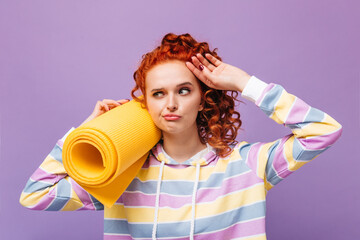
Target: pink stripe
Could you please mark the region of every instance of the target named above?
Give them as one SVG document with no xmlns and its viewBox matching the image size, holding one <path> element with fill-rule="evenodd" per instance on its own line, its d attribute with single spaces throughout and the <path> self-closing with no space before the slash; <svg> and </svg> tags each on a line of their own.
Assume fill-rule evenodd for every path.
<svg viewBox="0 0 360 240">
<path fill-rule="evenodd" d="M 62 148 L 64 143 L 60 138 L 57 142 L 57 145 L 61 148 Z"/>
<path fill-rule="evenodd" d="M 51 196 L 49 191 L 49 193 L 47 194 L 43 197 L 42 198 L 37 204 L 30 208 L 30 209 L 37 210 L 44 210 L 51 204 L 55 197 L 56 196 Z"/>
<path fill-rule="evenodd" d="M 305 116 L 310 108 L 311 107 L 302 100 L 300 98 L 296 98 L 295 101 L 295 102 L 288 115 L 288 117 L 285 122 L 287 124 L 293 124 L 303 122 Z"/>
<path fill-rule="evenodd" d="M 260 149 L 264 143 L 254 143 L 250 148 L 249 153 L 248 151 L 247 162 L 248 166 L 254 171 L 257 172 L 258 162 L 258 156 Z"/>
<path fill-rule="evenodd" d="M 134 239 L 130 236 L 116 235 L 108 235 L 104 234 L 104 240 L 132 240 Z"/>
<path fill-rule="evenodd" d="M 141 169 L 145 169 L 149 168 L 149 157 L 144 163 L 142 167 L 141 168 Z"/>
<path fill-rule="evenodd" d="M 88 193 L 78 184 L 71 178 L 70 177 L 70 182 L 72 186 L 72 188 L 75 192 L 83 204 L 85 205 L 86 209 L 92 210 L 96 209 L 95 208 L 92 202 Z M 80 208 L 79 210 L 81 210 Z"/>
<path fill-rule="evenodd" d="M 278 145 L 275 150 L 275 154 L 273 157 L 273 159 L 272 164 L 274 169 L 281 178 L 284 178 L 293 172 L 287 169 L 288 165 L 286 160 L 284 157 L 284 145 L 287 140 L 293 135 L 291 134 L 286 136 L 285 136 L 280 139 L 280 143 Z"/>
<path fill-rule="evenodd" d="M 161 162 L 157 160 L 157 159 L 152 156 L 150 156 L 149 163 L 150 166 L 147 167 L 157 166 L 161 165 Z"/>
<path fill-rule="evenodd" d="M 251 172 L 244 173 L 240 175 L 229 178 L 223 181 L 221 187 L 213 189 L 199 189 L 197 192 L 197 202 L 208 202 L 216 200 L 217 197 L 221 196 L 247 188 L 259 183 L 263 183 L 263 180 L 257 177 L 252 170 Z"/>
<path fill-rule="evenodd" d="M 224 180 L 222 186 L 217 188 L 201 189 L 197 191 L 197 198 L 196 202 L 201 203 L 214 201 L 218 196 L 222 196 L 239 190 L 253 186 L 255 184 L 264 182 L 263 180 L 257 177 L 252 171 L 240 175 L 232 177 Z M 137 192 L 124 192 L 117 202 L 121 204 L 124 200 L 124 205 L 129 206 L 144 206 L 153 207 L 155 204 L 156 194 L 149 195 Z M 191 204 L 192 199 L 192 195 L 182 196 L 174 196 L 162 193 L 160 197 L 160 207 L 164 207 L 179 208 L 187 204 Z"/>
<path fill-rule="evenodd" d="M 249 222 L 245 222 L 236 224 L 224 230 L 213 233 L 197 235 L 193 238 L 198 240 L 203 239 L 230 239 L 249 236 L 254 235 L 261 234 L 265 234 L 265 218 L 261 218 L 261 219 L 254 220 Z"/>
<path fill-rule="evenodd" d="M 61 179 L 68 175 L 66 174 L 57 174 L 59 175 L 49 173 L 45 171 L 40 168 L 39 168 L 32 174 L 31 179 L 35 181 L 41 181 L 53 184 L 57 182 Z"/>
<path fill-rule="evenodd" d="M 259 98 L 255 103 L 258 107 L 260 103 L 261 103 L 265 96 L 267 92 L 268 92 L 274 87 L 276 86 L 272 83 L 269 83 L 268 85 L 263 92 Z"/>
<path fill-rule="evenodd" d="M 255 235 L 261 234 L 265 234 L 265 218 L 260 218 L 262 219 L 257 219 L 252 221 L 240 223 L 234 225 L 226 229 L 218 231 L 214 233 L 196 234 L 193 238 L 197 240 L 220 239 L 230 239 Z M 104 234 L 104 240 L 126 240 L 133 239 L 129 236 L 113 235 L 108 235 Z M 188 240 L 188 237 L 184 237 L 182 238 L 176 238 L 176 240 Z M 175 238 L 160 238 L 163 240 L 172 240 Z M 152 238 L 144 238 L 143 240 L 148 240 Z"/>
<path fill-rule="evenodd" d="M 161 240 L 175 240 L 173 239 L 178 240 L 189 240 L 189 237 L 184 237 L 180 238 L 161 238 Z M 194 239 L 201 239 L 201 238 L 194 236 Z M 147 239 L 140 239 L 143 240 L 149 240 Z M 211 238 L 209 239 L 205 239 L 207 240 L 211 240 Z"/>
<path fill-rule="evenodd" d="M 286 160 L 284 156 L 284 146 L 285 142 L 293 135 L 288 135 L 282 138 L 281 138 L 280 142 L 276 150 L 274 157 L 275 160 L 272 162 L 274 169 L 281 178 L 285 178 L 286 177 L 293 172 L 288 169 L 288 165 Z M 319 136 L 311 139 L 305 140 L 307 139 L 297 139 L 301 142 L 305 142 L 306 145 L 306 149 L 311 150 L 323 149 L 331 143 L 335 142 L 337 138 L 341 135 L 341 131 L 337 131 L 333 134 L 332 134 L 325 136 Z"/>
<path fill-rule="evenodd" d="M 339 130 L 327 135 L 324 135 L 313 137 L 309 139 L 297 139 L 301 142 L 306 146 L 306 149 L 311 150 L 319 150 L 329 146 L 336 142 L 339 137 L 341 136 L 342 130 L 343 129 L 339 129 Z"/>
<path fill-rule="evenodd" d="M 165 167 L 169 167 L 177 169 L 182 169 L 190 167 L 193 167 L 189 165 L 175 164 L 165 164 Z"/>
</svg>

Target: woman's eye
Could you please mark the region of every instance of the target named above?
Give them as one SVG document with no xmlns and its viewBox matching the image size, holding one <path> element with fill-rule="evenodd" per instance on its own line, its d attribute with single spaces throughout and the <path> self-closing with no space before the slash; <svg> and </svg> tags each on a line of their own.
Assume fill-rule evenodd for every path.
<svg viewBox="0 0 360 240">
<path fill-rule="evenodd" d="M 190 89 L 186 88 L 181 88 L 183 89 L 180 89 L 179 93 L 183 95 L 190 93 Z"/>
<path fill-rule="evenodd" d="M 152 94 L 154 95 L 152 96 L 157 97 L 161 96 L 164 94 L 161 92 L 156 92 Z"/>
</svg>

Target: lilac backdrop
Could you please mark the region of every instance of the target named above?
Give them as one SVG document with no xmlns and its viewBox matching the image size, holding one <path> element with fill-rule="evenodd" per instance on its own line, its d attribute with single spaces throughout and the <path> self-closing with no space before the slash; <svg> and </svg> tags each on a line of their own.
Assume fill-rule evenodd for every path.
<svg viewBox="0 0 360 240">
<path fill-rule="evenodd" d="M 129 98 L 133 82 L 132 75 L 143 54 L 153 49 L 167 32 L 179 34 L 188 32 L 198 40 L 209 42 L 211 49 L 217 47 L 223 61 L 239 67 L 265 81 L 281 84 L 289 92 L 301 98 L 312 106 L 323 110 L 340 122 L 344 128 L 343 135 L 335 145 L 272 189 L 267 198 L 267 235 L 269 240 L 336 239 L 358 239 L 360 232 L 358 225 L 360 192 L 358 183 L 359 151 L 355 138 L 359 133 L 359 33 L 358 0 L 301 0 L 185 1 L 27 1 L 1 0 L 0 5 L 0 48 L 1 110 L 0 239 L 17 240 L 103 239 L 103 212 L 44 212 L 28 210 L 19 204 L 19 196 L 29 177 L 41 163 L 59 138 L 63 136 L 72 126 L 76 127 L 91 114 L 97 100 Z M 265 114 L 252 103 L 243 99 L 245 103 L 238 106 L 242 115 L 244 131 L 239 132 L 238 140 L 255 141 L 273 141 L 291 131 L 267 118 Z"/>
</svg>

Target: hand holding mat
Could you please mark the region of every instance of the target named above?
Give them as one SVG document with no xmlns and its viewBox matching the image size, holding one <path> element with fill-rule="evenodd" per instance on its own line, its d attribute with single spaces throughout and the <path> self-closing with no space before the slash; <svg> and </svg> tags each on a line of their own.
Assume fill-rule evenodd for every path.
<svg viewBox="0 0 360 240">
<path fill-rule="evenodd" d="M 138 172 L 144 163 L 150 150 L 161 139 L 161 131 L 156 126 L 152 120 L 147 110 L 141 107 L 141 103 L 132 100 L 123 105 L 117 107 L 83 124 L 70 133 L 64 142 L 62 156 L 64 166 L 68 174 L 82 187 L 89 193 L 106 206 L 111 207 L 126 189 Z"/>
</svg>

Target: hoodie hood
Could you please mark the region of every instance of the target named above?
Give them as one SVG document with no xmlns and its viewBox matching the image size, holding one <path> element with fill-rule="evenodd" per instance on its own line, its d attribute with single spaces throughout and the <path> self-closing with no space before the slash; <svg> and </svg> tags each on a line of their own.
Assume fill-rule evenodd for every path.
<svg viewBox="0 0 360 240">
<path fill-rule="evenodd" d="M 160 192 L 161 185 L 164 168 L 164 165 L 172 165 L 172 167 L 196 167 L 196 173 L 194 177 L 194 184 L 192 196 L 192 207 L 191 220 L 189 232 L 190 240 L 194 240 L 195 218 L 196 196 L 200 175 L 200 170 L 201 166 L 205 166 L 210 164 L 215 163 L 218 158 L 215 149 L 211 147 L 208 143 L 206 143 L 207 147 L 206 149 L 202 150 L 187 160 L 181 163 L 176 161 L 167 154 L 164 150 L 162 145 L 162 141 L 160 141 L 151 149 L 151 153 L 154 157 L 156 162 L 160 162 L 158 179 L 157 182 L 157 187 L 155 205 L 154 221 L 152 233 L 152 239 L 155 240 L 156 239 L 157 225 L 159 208 Z M 153 162 L 149 164 L 157 164 Z"/>
<path fill-rule="evenodd" d="M 167 154 L 163 148 L 162 142 L 160 140 L 151 150 L 152 153 L 156 160 L 160 162 L 165 162 L 165 165 L 174 165 L 191 166 L 195 166 L 199 162 L 200 166 L 204 166 L 209 164 L 218 158 L 216 154 L 216 150 L 207 143 L 206 142 L 207 147 L 208 148 L 204 149 L 197 153 L 187 160 L 181 163 L 178 162 L 172 158 Z"/>
</svg>

